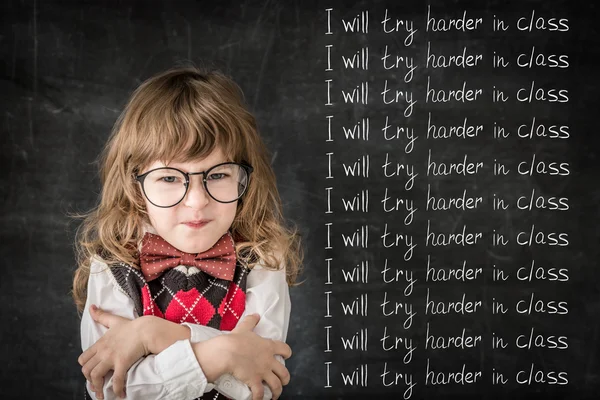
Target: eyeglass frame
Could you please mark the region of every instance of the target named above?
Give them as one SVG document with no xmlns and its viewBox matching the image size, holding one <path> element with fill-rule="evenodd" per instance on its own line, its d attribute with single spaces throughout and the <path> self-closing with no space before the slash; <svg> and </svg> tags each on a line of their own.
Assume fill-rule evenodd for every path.
<svg viewBox="0 0 600 400">
<path fill-rule="evenodd" d="M 188 173 L 173 167 L 159 167 L 146 172 L 146 173 L 134 176 L 135 180 L 140 183 L 144 195 L 149 202 L 155 206 L 161 208 L 171 208 L 181 203 L 188 193 L 190 185 L 190 176 L 195 175 L 203 175 L 202 182 L 204 188 L 207 194 L 214 200 L 220 203 L 226 204 L 234 202 L 240 199 L 246 192 L 250 182 L 250 178 L 251 174 L 254 170 L 252 166 L 246 163 L 226 162 L 221 163 L 211 167 L 207 170 L 199 172 L 192 172 Z M 162 170 L 163 169 L 171 169 L 179 172 L 184 175 L 186 180 L 184 184 L 185 188 L 185 192 L 180 200 L 174 204 L 169 206 L 160 206 L 151 201 L 145 191 L 144 182 L 145 178 L 151 173 L 158 170 Z M 241 194 L 234 200 L 226 202 L 218 200 L 212 195 L 207 187 L 207 177 L 209 172 L 213 169 L 228 164 L 234 164 L 239 166 L 246 171 L 248 183 Z"/>
</svg>

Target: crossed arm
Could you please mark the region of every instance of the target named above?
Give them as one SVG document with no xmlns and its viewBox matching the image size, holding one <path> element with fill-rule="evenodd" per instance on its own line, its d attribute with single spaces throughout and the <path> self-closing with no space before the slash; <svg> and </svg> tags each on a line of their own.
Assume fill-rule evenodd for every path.
<svg viewBox="0 0 600 400">
<path fill-rule="evenodd" d="M 248 275 L 246 305 L 246 310 L 235 330 L 230 333 L 199 325 L 174 323 L 158 318 L 148 316 L 137 318 L 132 301 L 120 290 L 106 264 L 93 261 L 88 288 L 88 297 L 81 324 L 81 333 L 83 353 L 79 360 L 83 367 L 82 371 L 93 384 L 92 392 L 104 393 L 104 399 L 113 398 L 125 388 L 128 398 L 152 398 L 191 399 L 211 390 L 215 379 L 224 373 L 229 373 L 251 387 L 254 399 L 262 398 L 263 380 L 269 384 L 276 399 L 281 392 L 281 386 L 289 382 L 289 373 L 272 355 L 279 354 L 287 358 L 292 353 L 288 346 L 280 342 L 286 339 L 290 310 L 289 297 L 284 271 L 268 271 L 258 267 Z M 102 312 L 89 311 L 92 304 L 98 305 Z M 250 313 L 260 313 L 260 321 L 255 317 L 249 317 Z"/>
</svg>

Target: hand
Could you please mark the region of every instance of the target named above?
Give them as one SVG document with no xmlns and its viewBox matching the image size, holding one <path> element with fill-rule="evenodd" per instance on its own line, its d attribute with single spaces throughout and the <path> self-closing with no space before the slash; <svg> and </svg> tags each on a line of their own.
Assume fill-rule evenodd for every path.
<svg viewBox="0 0 600 400">
<path fill-rule="evenodd" d="M 288 384 L 290 380 L 290 374 L 286 367 L 275 359 L 274 355 L 280 355 L 287 360 L 291 355 L 291 348 L 285 343 L 277 340 L 265 339 L 252 331 L 258 323 L 260 317 L 256 314 L 246 316 L 229 335 L 224 336 L 229 340 L 230 356 L 226 359 L 231 360 L 229 370 L 232 375 L 249 386 L 253 396 L 253 400 L 262 400 L 264 392 L 262 381 L 267 383 L 273 394 L 273 399 L 278 399 L 282 392 L 282 386 Z"/>
<path fill-rule="evenodd" d="M 126 373 L 133 364 L 142 357 L 148 354 L 146 346 L 142 339 L 140 319 L 132 320 L 111 314 L 92 305 L 89 310 L 93 320 L 109 329 L 97 342 L 80 355 L 78 361 L 86 378 L 91 384 L 92 389 L 96 394 L 97 398 L 103 399 L 104 377 L 110 370 L 114 370 L 113 379 L 113 392 L 121 397 L 125 398 L 125 381 Z"/>
</svg>

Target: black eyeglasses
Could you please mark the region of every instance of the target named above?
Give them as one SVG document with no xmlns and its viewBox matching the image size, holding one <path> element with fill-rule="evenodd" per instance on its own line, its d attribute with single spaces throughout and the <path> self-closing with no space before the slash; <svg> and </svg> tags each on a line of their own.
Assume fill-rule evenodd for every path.
<svg viewBox="0 0 600 400">
<path fill-rule="evenodd" d="M 222 203 L 231 203 L 242 197 L 248 186 L 250 175 L 254 170 L 250 165 L 243 163 L 226 162 L 214 166 L 205 171 L 199 172 L 187 173 L 175 168 L 167 167 L 156 168 L 134 178 L 142 185 L 143 192 L 148 201 L 157 207 L 166 208 L 172 207 L 180 203 L 186 195 L 190 185 L 190 175 L 203 175 L 203 185 L 208 195 L 216 201 Z"/>
</svg>

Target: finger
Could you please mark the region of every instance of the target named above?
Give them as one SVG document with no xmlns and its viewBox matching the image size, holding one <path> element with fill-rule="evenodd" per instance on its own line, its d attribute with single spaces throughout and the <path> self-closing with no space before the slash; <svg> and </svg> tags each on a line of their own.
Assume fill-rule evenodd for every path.
<svg viewBox="0 0 600 400">
<path fill-rule="evenodd" d="M 287 368 L 282 364 L 278 361 L 274 362 L 272 370 L 279 379 L 283 386 L 289 384 L 290 380 L 290 374 Z"/>
<path fill-rule="evenodd" d="M 107 374 L 110 368 L 106 362 L 102 361 L 97 364 L 95 368 L 90 373 L 92 383 L 96 388 L 98 392 L 96 393 L 100 393 L 99 398 L 103 398 L 102 391 L 103 393 L 104 379 L 105 375 Z"/>
<path fill-rule="evenodd" d="M 94 383 L 91 385 L 94 386 L 95 392 L 97 399 L 101 399 L 100 400 L 104 398 L 103 391 L 104 381 L 104 377 L 100 378 L 94 379 Z"/>
<path fill-rule="evenodd" d="M 106 328 L 110 328 L 114 326 L 114 325 L 120 321 L 120 317 L 114 315 L 94 305 L 90 305 L 90 313 L 94 321 L 99 323 L 106 327 Z"/>
<path fill-rule="evenodd" d="M 91 376 L 91 373 L 97 365 L 98 364 L 100 363 L 101 359 L 98 357 L 94 357 L 86 362 L 82 367 L 82 372 L 85 376 L 86 380 L 93 384 Z"/>
<path fill-rule="evenodd" d="M 261 317 L 257 314 L 250 314 L 246 316 L 240 321 L 238 323 L 234 329 L 234 331 L 252 331 L 258 323 Z"/>
<path fill-rule="evenodd" d="M 271 373 L 268 374 L 268 375 L 263 378 L 271 390 L 272 394 L 274 400 L 275 399 L 279 398 L 282 392 L 282 384 L 280 380 L 275 374 Z"/>
<path fill-rule="evenodd" d="M 107 324 L 108 320 L 107 322 L 104 317 L 105 311 L 100 308 L 92 304 L 89 309 L 90 310 L 90 314 L 93 320 L 96 322 L 100 323 L 106 327 L 109 328 Z"/>
<path fill-rule="evenodd" d="M 257 379 L 250 382 L 248 385 L 252 393 L 252 399 L 255 400 L 262 400 L 264 395 L 264 390 L 263 386 L 262 381 L 261 381 Z"/>
<path fill-rule="evenodd" d="M 86 364 L 90 359 L 94 357 L 97 351 L 95 345 L 93 345 L 85 351 L 80 355 L 78 359 L 78 363 L 82 366 Z"/>
<path fill-rule="evenodd" d="M 90 388 L 91 390 L 94 394 L 96 398 L 101 398 L 98 396 L 102 396 L 102 392 L 101 390 L 97 390 L 94 385 L 90 383 Z"/>
<path fill-rule="evenodd" d="M 96 397 L 97 399 L 99 395 L 102 395 L 102 392 L 97 390 L 94 385 L 90 382 L 88 380 L 89 384 L 89 387 L 91 392 L 93 392 Z"/>
<path fill-rule="evenodd" d="M 287 359 L 291 357 L 292 353 L 290 346 L 283 342 L 276 340 L 274 340 L 275 348 L 275 354 L 279 354 L 280 355 L 285 359 Z"/>
<path fill-rule="evenodd" d="M 119 368 L 115 368 L 113 376 L 113 390 L 116 395 L 123 398 L 125 397 L 125 380 L 126 370 L 125 370 L 120 367 Z"/>
</svg>

